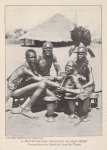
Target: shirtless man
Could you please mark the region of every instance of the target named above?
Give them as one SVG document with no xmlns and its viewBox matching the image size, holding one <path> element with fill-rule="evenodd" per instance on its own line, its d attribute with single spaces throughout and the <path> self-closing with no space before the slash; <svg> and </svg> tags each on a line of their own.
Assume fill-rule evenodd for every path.
<svg viewBox="0 0 107 150">
<path fill-rule="evenodd" d="M 31 118 L 35 118 L 38 117 L 34 114 L 36 113 L 32 113 L 31 108 L 31 107 L 36 100 L 37 100 L 40 95 L 42 95 L 43 98 L 45 95 L 46 89 L 46 85 L 43 81 L 42 83 L 42 77 L 40 77 L 37 71 L 37 59 L 36 52 L 34 50 L 31 49 L 27 50 L 25 55 L 26 57 L 26 63 L 15 70 L 12 74 L 7 80 L 8 80 L 8 90 L 6 99 L 6 103 L 10 97 L 16 98 L 29 97 L 30 97 L 30 99 L 25 101 L 25 102 L 22 106 L 17 108 L 13 108 L 12 113 L 21 113 L 26 116 Z M 33 82 L 30 82 L 29 78 L 33 80 Z M 36 82 L 38 83 L 35 83 Z"/>
<path fill-rule="evenodd" d="M 50 76 L 50 71 L 52 64 L 52 62 L 56 71 L 57 76 L 60 76 L 61 72 L 60 74 L 60 67 L 57 61 L 57 59 L 55 55 L 54 53 L 53 55 L 53 46 L 51 42 L 45 42 L 43 45 L 42 51 L 43 50 L 42 56 L 39 56 L 38 63 L 38 71 L 41 76 L 46 76 L 48 79 L 53 80 L 55 80 L 53 79 L 55 78 Z"/>
</svg>

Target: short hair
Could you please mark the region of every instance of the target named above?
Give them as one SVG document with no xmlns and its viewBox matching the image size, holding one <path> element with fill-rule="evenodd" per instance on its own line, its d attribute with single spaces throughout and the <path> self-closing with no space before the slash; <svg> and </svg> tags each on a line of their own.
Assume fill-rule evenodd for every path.
<svg viewBox="0 0 107 150">
<path fill-rule="evenodd" d="M 32 49 L 28 49 L 25 54 L 26 58 L 27 58 L 29 53 L 31 52 L 35 54 L 36 56 L 36 52 Z"/>
<path fill-rule="evenodd" d="M 44 42 L 43 45 L 43 49 L 45 49 L 48 43 L 53 50 L 53 44 L 51 42 L 47 41 L 48 42 Z"/>
</svg>

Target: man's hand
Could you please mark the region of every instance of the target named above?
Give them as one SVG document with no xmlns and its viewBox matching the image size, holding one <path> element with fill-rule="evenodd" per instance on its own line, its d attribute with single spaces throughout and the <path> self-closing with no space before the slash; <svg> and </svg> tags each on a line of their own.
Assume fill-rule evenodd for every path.
<svg viewBox="0 0 107 150">
<path fill-rule="evenodd" d="M 44 77 L 40 80 L 43 82 L 49 81 L 48 80 L 48 79 Z"/>
<path fill-rule="evenodd" d="M 62 81 L 63 77 L 62 76 L 58 76 L 54 78 L 56 79 L 54 80 L 58 81 Z"/>
<path fill-rule="evenodd" d="M 25 80 L 28 81 L 29 81 L 33 79 L 34 81 L 34 77 L 29 77 Z"/>
<path fill-rule="evenodd" d="M 58 90 L 56 91 L 61 92 L 66 92 L 66 88 L 64 87 L 60 87 L 56 89 Z"/>
</svg>

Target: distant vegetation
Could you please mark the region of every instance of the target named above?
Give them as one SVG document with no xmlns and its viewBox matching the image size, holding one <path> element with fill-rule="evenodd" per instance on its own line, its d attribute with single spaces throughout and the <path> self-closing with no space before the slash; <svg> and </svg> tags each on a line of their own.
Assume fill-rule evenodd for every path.
<svg viewBox="0 0 107 150">
<path fill-rule="evenodd" d="M 8 33 L 10 32 L 5 33 L 6 44 L 23 44 L 23 41 L 21 40 L 19 40 L 19 36 L 20 38 L 23 34 L 27 33 L 27 30 L 20 29 L 16 29 L 12 32 L 14 33 Z M 92 43 L 96 43 L 101 44 L 102 43 L 102 39 L 100 38 L 96 38 L 98 39 L 94 39 L 93 38 Z M 28 42 L 26 43 L 29 43 L 29 39 Z"/>
<path fill-rule="evenodd" d="M 6 44 L 20 44 L 23 43 L 19 40 L 19 36 L 20 37 L 28 31 L 21 29 L 15 29 L 13 33 L 10 33 L 8 32 L 5 34 Z"/>
</svg>

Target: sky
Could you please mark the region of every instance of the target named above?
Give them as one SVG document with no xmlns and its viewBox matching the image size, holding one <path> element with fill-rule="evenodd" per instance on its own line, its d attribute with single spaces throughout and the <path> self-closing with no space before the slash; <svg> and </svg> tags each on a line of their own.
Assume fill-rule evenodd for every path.
<svg viewBox="0 0 107 150">
<path fill-rule="evenodd" d="M 6 32 L 11 32 L 15 30 L 16 29 L 22 28 L 23 29 L 28 29 L 28 30 L 33 28 L 40 24 L 46 20 L 50 18 L 58 13 L 62 14 L 63 15 L 71 21 L 75 23 L 79 26 L 85 26 L 90 30 L 92 34 L 96 34 L 100 36 L 101 34 L 101 6 L 6 6 L 5 10 L 6 18 L 5 16 L 6 21 L 5 19 L 6 26 L 5 24 L 6 30 Z"/>
</svg>

